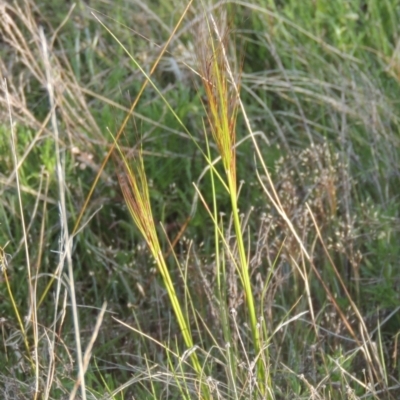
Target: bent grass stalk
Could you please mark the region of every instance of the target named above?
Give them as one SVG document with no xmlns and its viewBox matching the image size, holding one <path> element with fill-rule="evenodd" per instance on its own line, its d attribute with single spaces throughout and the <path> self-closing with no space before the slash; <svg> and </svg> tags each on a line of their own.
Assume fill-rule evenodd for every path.
<svg viewBox="0 0 400 400">
<path fill-rule="evenodd" d="M 167 49 L 175 34 L 182 22 L 192 4 L 193 0 L 190 0 L 174 28 L 165 44 L 162 48 L 151 69 L 148 76 L 142 71 L 146 78 L 141 87 L 135 99 L 132 103 L 123 121 L 120 126 L 116 135 L 115 140 L 117 142 L 121 136 L 141 97 L 148 84 L 151 83 L 150 77 L 155 71 Z M 114 151 L 115 145 L 113 144 L 109 149 L 100 167 L 87 195 L 84 203 L 79 213 L 72 232 L 71 236 L 74 236 L 78 231 L 83 217 L 85 213 L 101 175 L 106 165 Z M 125 51 L 135 64 L 138 64 L 136 62 L 127 50 L 109 29 L 101 22 L 94 12 L 93 17 L 106 29 Z M 42 304 L 54 282 L 54 278 L 51 278 L 44 291 L 37 305 L 37 309 Z"/>
<path fill-rule="evenodd" d="M 207 28 L 203 28 L 202 34 L 208 36 L 201 39 L 202 44 L 199 48 L 199 58 L 201 69 L 202 81 L 205 89 L 207 101 L 207 114 L 212 136 L 217 146 L 227 178 L 227 183 L 231 204 L 239 258 L 239 264 L 238 273 L 245 292 L 247 306 L 255 349 L 257 356 L 257 372 L 258 382 L 264 394 L 268 393 L 268 388 L 264 388 L 266 383 L 270 387 L 270 380 L 261 356 L 262 347 L 260 337 L 259 325 L 257 320 L 253 294 L 251 286 L 248 261 L 243 238 L 238 205 L 238 195 L 236 173 L 236 124 L 239 102 L 239 95 L 238 84 L 229 80 L 233 75 L 228 62 L 226 52 L 227 45 L 226 36 L 222 37 L 214 18 L 210 16 L 214 28 L 211 28 L 209 19 L 206 18 Z"/>
</svg>

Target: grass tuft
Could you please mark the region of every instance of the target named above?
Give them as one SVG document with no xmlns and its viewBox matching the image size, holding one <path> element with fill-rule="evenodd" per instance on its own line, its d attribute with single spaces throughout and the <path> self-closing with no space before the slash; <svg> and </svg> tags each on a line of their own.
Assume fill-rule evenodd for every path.
<svg viewBox="0 0 400 400">
<path fill-rule="evenodd" d="M 0 1 L 0 122 L 0 336 L 0 398 L 58 400 L 70 399 L 251 399 L 392 400 L 400 398 L 399 333 L 399 176 L 400 154 L 398 100 L 400 96 L 398 50 L 400 24 L 396 0 L 311 2 L 262 0 L 226 2 L 148 2 L 127 0 L 80 2 L 73 6 L 62 0 Z"/>
</svg>

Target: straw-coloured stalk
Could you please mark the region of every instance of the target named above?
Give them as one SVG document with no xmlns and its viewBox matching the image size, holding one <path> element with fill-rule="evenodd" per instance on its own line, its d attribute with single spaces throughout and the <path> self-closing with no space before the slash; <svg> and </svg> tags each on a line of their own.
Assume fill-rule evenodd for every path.
<svg viewBox="0 0 400 400">
<path fill-rule="evenodd" d="M 226 29 L 220 29 L 211 15 L 207 20 L 199 34 L 200 42 L 198 49 L 198 55 L 203 84 L 205 89 L 207 101 L 206 107 L 209 125 L 214 140 L 217 146 L 226 174 L 231 204 L 239 258 L 238 273 L 245 292 L 247 306 L 256 354 L 260 356 L 257 363 L 257 373 L 260 387 L 264 388 L 267 393 L 269 388 L 265 388 L 265 384 L 269 385 L 269 380 L 261 354 L 262 348 L 257 320 L 253 294 L 251 286 L 248 261 L 244 244 L 237 199 L 238 195 L 236 173 L 236 124 L 239 102 L 239 79 L 235 78 L 228 61 L 227 54 L 227 38 Z M 225 34 L 221 34 L 223 30 Z"/>
<path fill-rule="evenodd" d="M 133 161 L 132 169 L 117 143 L 116 144 L 123 162 L 123 172 L 118 174 L 118 178 L 126 204 L 135 223 L 145 240 L 153 256 L 166 288 L 175 314 L 186 345 L 189 349 L 193 349 L 193 342 L 190 330 L 177 296 L 160 246 L 152 213 L 147 181 L 141 149 Z M 201 372 L 201 368 L 195 352 L 191 355 L 192 364 L 200 379 Z"/>
</svg>

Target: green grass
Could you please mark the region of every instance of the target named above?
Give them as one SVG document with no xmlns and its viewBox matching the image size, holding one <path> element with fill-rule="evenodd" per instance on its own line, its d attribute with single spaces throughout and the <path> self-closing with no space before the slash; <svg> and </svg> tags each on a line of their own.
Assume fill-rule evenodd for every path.
<svg viewBox="0 0 400 400">
<path fill-rule="evenodd" d="M 0 308 L 2 344 L 0 355 L 0 394 L 9 399 L 60 399 L 74 397 L 92 399 L 348 399 L 398 399 L 400 392 L 400 368 L 397 360 L 400 327 L 399 256 L 399 118 L 398 1 L 289 1 L 257 0 L 224 4 L 211 14 L 226 34 L 226 59 L 211 19 L 201 2 L 172 2 L 92 1 L 90 10 L 80 1 L 73 10 L 66 2 L 33 1 L 17 2 L 21 10 L 2 0 L 5 13 L 0 24 L 4 44 L 0 50 L 0 69 L 7 80 L 9 101 L 2 85 L 0 139 L 0 227 L 1 265 L 8 270 L 0 277 Z M 127 115 L 128 119 L 111 160 L 105 166 L 85 207 L 92 184 Z M 121 171 L 130 174 L 130 183 L 141 177 L 138 193 L 149 193 L 138 209 Z M 147 204 L 152 208 L 147 221 L 134 216 Z M 168 38 L 172 38 L 156 70 L 150 74 Z M 49 57 L 44 54 L 40 26 L 44 28 Z M 228 24 L 223 27 L 220 10 L 227 10 Z M 235 85 L 240 85 L 241 104 L 235 100 Z M 36 316 L 32 311 L 31 292 L 36 300 Z M 139 101 L 129 116 L 130 105 L 140 95 Z M 12 129 L 17 150 L 12 151 Z M 227 65 L 236 75 L 233 83 Z M 14 156 L 21 164 L 16 171 Z M 197 25 L 207 17 L 208 25 Z"/>
</svg>

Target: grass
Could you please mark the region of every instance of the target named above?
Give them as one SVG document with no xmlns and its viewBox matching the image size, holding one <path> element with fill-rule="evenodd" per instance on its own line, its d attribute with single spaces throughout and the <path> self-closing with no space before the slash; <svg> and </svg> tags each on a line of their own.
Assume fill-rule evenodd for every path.
<svg viewBox="0 0 400 400">
<path fill-rule="evenodd" d="M 3 273 L 0 279 L 2 345 L 0 375 L 0 393 L 8 399 L 165 399 L 397 399 L 400 393 L 398 355 L 400 324 L 399 295 L 399 139 L 398 28 L 397 1 L 304 2 L 264 0 L 224 2 L 209 6 L 199 2 L 94 2 L 89 10 L 82 1 L 71 7 L 66 2 L 2 2 L 0 66 L 2 78 L 0 141 L 0 260 Z"/>
</svg>

